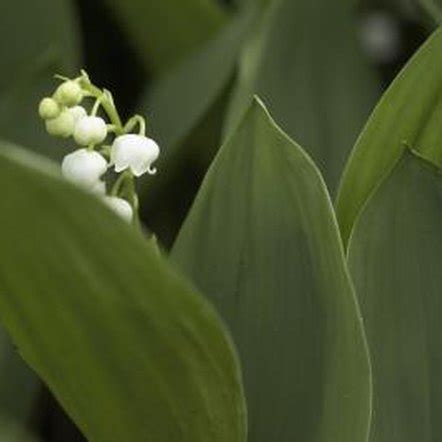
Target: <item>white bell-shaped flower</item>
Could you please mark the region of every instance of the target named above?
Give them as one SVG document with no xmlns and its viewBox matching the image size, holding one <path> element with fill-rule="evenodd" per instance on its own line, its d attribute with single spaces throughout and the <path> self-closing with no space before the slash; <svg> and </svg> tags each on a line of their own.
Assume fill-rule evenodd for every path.
<svg viewBox="0 0 442 442">
<path fill-rule="evenodd" d="M 100 184 L 100 177 L 107 171 L 107 163 L 104 157 L 97 152 L 82 148 L 71 153 L 64 157 L 62 164 L 62 172 L 65 177 L 71 181 L 83 187 L 90 189 L 95 189 L 99 190 Z"/>
<path fill-rule="evenodd" d="M 94 116 L 86 116 L 79 119 L 75 125 L 74 133 L 73 135 L 76 142 L 80 145 L 86 146 L 90 145 L 94 145 L 103 142 L 107 135 L 107 127 L 105 122 L 102 118 Z"/>
<path fill-rule="evenodd" d="M 120 172 L 126 169 L 130 169 L 134 175 L 138 177 L 147 172 L 150 174 L 155 174 L 157 170 L 151 166 L 158 158 L 160 151 L 158 144 L 153 140 L 141 135 L 131 134 L 127 134 L 118 137 L 115 139 L 111 149 L 111 162 L 114 166 L 116 172 Z"/>
<path fill-rule="evenodd" d="M 131 206 L 125 199 L 113 196 L 108 196 L 104 198 L 105 203 L 118 215 L 127 222 L 131 222 L 133 218 L 133 210 Z"/>
</svg>

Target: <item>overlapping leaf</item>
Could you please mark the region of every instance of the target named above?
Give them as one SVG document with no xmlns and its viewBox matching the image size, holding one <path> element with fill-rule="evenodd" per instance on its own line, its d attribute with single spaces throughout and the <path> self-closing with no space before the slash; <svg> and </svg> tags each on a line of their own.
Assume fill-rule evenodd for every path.
<svg viewBox="0 0 442 442">
<path fill-rule="evenodd" d="M 12 344 L 10 339 L 2 327 L 0 335 L 0 412 L 3 414 L 20 422 L 26 422 L 31 412 L 31 408 L 36 398 L 39 384 L 35 375 L 23 362 Z"/>
<path fill-rule="evenodd" d="M 236 17 L 220 31 L 218 35 L 212 39 L 177 66 L 158 79 L 140 102 L 140 111 L 150 116 L 149 122 L 154 135 L 161 145 L 163 154 L 160 160 L 163 169 L 168 172 L 158 177 L 149 187 L 148 197 L 152 198 L 165 180 L 170 178 L 183 157 L 189 157 L 193 152 L 180 150 L 183 146 L 183 142 L 202 119 L 222 93 L 226 87 L 233 74 L 239 52 L 253 16 L 252 10 L 247 10 Z"/>
<path fill-rule="evenodd" d="M 126 0 L 122 1 L 116 0 L 104 0 L 114 12 L 116 17 L 123 25 L 131 39 L 141 58 L 149 66 L 153 66 L 158 69 L 164 69 L 171 66 L 183 57 L 189 54 L 200 45 L 204 43 L 222 27 L 227 18 L 225 13 L 218 2 L 214 0 Z"/>
<path fill-rule="evenodd" d="M 442 134 L 442 127 L 440 120 L 442 109 L 442 77 L 440 73 L 442 69 L 442 30 L 437 30 L 402 71 L 383 97 L 368 122 L 348 162 L 342 181 L 337 202 L 337 213 L 344 241 L 347 242 L 356 217 L 366 201 L 382 180 L 389 173 L 407 145 L 419 151 L 432 160 L 435 164 L 442 165 L 442 153 L 440 141 Z"/>
<path fill-rule="evenodd" d="M 45 163 L 2 144 L 0 156 L 0 187 L 7 190 L 0 201 L 1 224 L 0 235 L 0 315 L 24 358 L 44 380 L 91 442 L 135 442 L 151 440 L 161 442 L 245 442 L 245 414 L 238 366 L 229 340 L 213 309 L 180 277 L 173 271 L 153 246 L 122 221 L 118 219 L 94 197 L 86 195 L 49 172 Z"/>
<path fill-rule="evenodd" d="M 44 131 L 44 126 L 37 117 L 38 101 L 53 88 L 52 80 L 53 74 L 59 72 L 68 73 L 77 68 L 79 60 L 78 39 L 73 6 L 70 0 L 42 0 L 36 1 L 18 0 L 2 2 L 0 14 L 0 52 L 2 69 L 0 69 L 0 139 L 6 139 L 26 144 L 38 151 L 54 158 L 62 156 L 65 151 L 63 144 L 56 140 L 50 141 Z M 36 379 L 24 365 L 12 347 L 8 338 L 1 329 L 0 344 L 0 410 L 19 419 L 26 419 L 36 388 Z"/>
<path fill-rule="evenodd" d="M 74 74 L 78 67 L 80 57 L 79 52 L 75 12 L 71 0 L 42 0 L 36 1 L 18 0 L 16 1 L 2 2 L 0 17 L 0 52 L 2 59 L 2 68 L 0 72 L 0 139 L 5 139 L 26 145 L 39 152 L 54 158 L 60 158 L 67 150 L 60 140 L 49 141 L 43 126 L 37 116 L 38 101 L 54 87 L 52 78 L 55 73 Z"/>
<path fill-rule="evenodd" d="M 238 129 L 222 148 L 207 175 L 172 252 L 174 259 L 216 305 L 230 326 L 242 360 L 249 413 L 249 441 L 308 442 L 364 442 L 367 436 L 370 399 L 370 376 L 365 343 L 355 299 L 347 273 L 337 227 L 328 195 L 317 169 L 301 149 L 277 128 L 256 99 Z"/>
<path fill-rule="evenodd" d="M 7 418 L 0 416 L 0 440 L 3 442 L 37 442 L 37 439 L 32 437 L 22 428 L 18 425 Z"/>
<path fill-rule="evenodd" d="M 227 132 L 235 127 L 255 93 L 263 97 L 275 118 L 289 134 L 299 140 L 311 155 L 323 173 L 332 192 L 336 187 L 346 158 L 377 94 L 377 83 L 366 63 L 357 44 L 354 14 L 354 1 L 275 0 L 262 2 L 264 13 L 242 54 L 238 80 L 227 121 Z"/>
<path fill-rule="evenodd" d="M 357 220 L 349 244 L 349 264 L 360 301 L 372 360 L 374 393 L 373 408 L 373 423 L 370 442 L 433 442 L 442 439 L 442 422 L 439 418 L 442 412 L 442 361 L 440 349 L 442 343 L 441 300 L 442 275 L 440 268 L 442 257 L 442 231 L 440 226 L 442 214 L 442 172 L 432 164 L 408 152 L 397 164 L 391 174 L 370 199 Z"/>
</svg>

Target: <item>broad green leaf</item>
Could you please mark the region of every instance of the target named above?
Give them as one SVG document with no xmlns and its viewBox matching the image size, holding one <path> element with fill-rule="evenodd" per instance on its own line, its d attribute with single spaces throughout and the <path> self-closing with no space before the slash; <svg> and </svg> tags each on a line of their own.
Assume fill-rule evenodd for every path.
<svg viewBox="0 0 442 442">
<path fill-rule="evenodd" d="M 348 1 L 274 0 L 262 2 L 266 8 L 242 54 L 236 89 L 233 95 L 227 122 L 226 134 L 234 128 L 247 108 L 254 93 L 263 97 L 275 118 L 289 135 L 298 139 L 311 155 L 323 173 L 332 193 L 336 187 L 347 156 L 366 117 L 377 92 L 377 84 L 358 47 L 355 29 L 354 2 Z"/>
<path fill-rule="evenodd" d="M 442 214 L 442 174 L 434 165 L 407 152 L 389 176 L 369 200 L 357 219 L 349 244 L 349 263 L 362 311 L 372 360 L 374 393 L 373 400 L 373 423 L 370 442 L 434 442 L 442 439 L 442 422 L 439 418 L 442 412 L 442 360 L 440 351 L 442 339 L 442 324 L 440 319 L 442 275 L 440 268 L 442 256 L 442 231 L 440 226 Z"/>
<path fill-rule="evenodd" d="M 442 69 L 442 31 L 438 30 L 428 40 L 402 71 L 382 98 L 369 120 L 360 137 L 347 164 L 342 180 L 337 201 L 337 214 L 343 237 L 346 244 L 356 218 L 363 205 L 385 176 L 386 177 L 408 144 L 429 158 L 438 165 L 442 165 L 442 153 L 440 142 L 442 127 L 440 119 L 442 111 L 442 77 L 439 73 Z"/>
<path fill-rule="evenodd" d="M 162 155 L 160 159 L 160 166 L 168 172 L 158 176 L 154 182 L 148 184 L 148 197 L 152 198 L 155 194 L 157 189 L 161 188 L 165 180 L 170 179 L 183 156 L 189 157 L 188 149 L 181 150 L 184 140 L 199 123 L 210 108 L 220 96 L 226 87 L 233 74 L 239 51 L 252 19 L 252 11 L 248 10 L 239 15 L 220 31 L 218 35 L 196 51 L 177 66 L 158 78 L 150 90 L 143 98 L 139 107 L 141 112 L 150 116 L 149 123 L 155 137 L 160 143 L 162 147 Z"/>
<path fill-rule="evenodd" d="M 61 157 L 66 151 L 64 143 L 57 140 L 52 141 L 44 131 L 44 126 L 37 116 L 38 101 L 53 88 L 52 76 L 57 72 L 70 73 L 78 64 L 79 54 L 73 6 L 71 0 L 15 0 L 2 2 L 0 10 L 0 53 L 2 68 L 0 72 L 0 138 L 25 144 L 40 152 L 52 157 Z M 17 355 L 4 331 L 0 329 L 0 411 L 12 416 L 19 420 L 27 418 L 37 386 L 37 378 L 30 372 Z"/>
<path fill-rule="evenodd" d="M 249 415 L 249 442 L 289 441 L 318 442 L 364 442 L 367 436 L 370 400 L 370 374 L 360 317 L 344 260 L 343 251 L 330 200 L 319 172 L 302 150 L 277 128 L 258 100 L 254 101 L 238 129 L 222 148 L 210 169 L 173 249 L 172 257 L 216 305 L 232 331 L 242 362 Z"/>
<path fill-rule="evenodd" d="M 147 66 L 152 66 L 157 69 L 163 69 L 169 67 L 188 54 L 194 49 L 205 42 L 219 30 L 225 22 L 227 17 L 224 11 L 216 0 L 116 0 L 103 0 L 113 11 L 116 17 L 123 25 L 135 48 Z"/>
<path fill-rule="evenodd" d="M 0 55 L 2 62 L 0 73 L 0 138 L 26 145 L 50 157 L 59 158 L 66 152 L 66 140 L 49 140 L 43 126 L 37 115 L 38 101 L 45 95 L 52 92 L 56 84 L 52 78 L 55 73 L 75 74 L 79 64 L 79 46 L 74 8 L 71 0 L 40 0 L 36 1 L 22 0 L 2 2 L 0 17 Z"/>
<path fill-rule="evenodd" d="M 161 442 L 245 442 L 245 415 L 239 370 L 229 338 L 214 311 L 183 278 L 178 275 L 158 253 L 155 246 L 110 212 L 99 200 L 76 189 L 50 171 L 45 163 L 18 150 L 2 145 L 0 157 L 0 187 L 7 189 L 0 202 L 0 316 L 25 360 L 44 380 L 66 410 L 91 442 L 137 442 L 150 440 Z"/>
</svg>

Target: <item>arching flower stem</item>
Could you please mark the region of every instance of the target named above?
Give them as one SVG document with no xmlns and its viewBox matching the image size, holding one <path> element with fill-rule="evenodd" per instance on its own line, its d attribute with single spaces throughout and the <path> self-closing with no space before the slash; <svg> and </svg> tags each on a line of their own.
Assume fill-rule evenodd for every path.
<svg viewBox="0 0 442 442">
<path fill-rule="evenodd" d="M 132 131 L 137 124 L 139 125 L 139 135 L 145 136 L 146 132 L 146 123 L 144 118 L 140 115 L 136 115 L 134 116 L 128 120 L 124 127 L 124 133 L 128 133 Z"/>
<path fill-rule="evenodd" d="M 114 196 L 124 196 L 132 207 L 134 215 L 133 219 L 134 225 L 140 225 L 139 218 L 139 204 L 135 186 L 135 180 L 134 176 L 130 170 L 127 170 L 121 173 L 113 185 L 109 195 Z"/>
</svg>

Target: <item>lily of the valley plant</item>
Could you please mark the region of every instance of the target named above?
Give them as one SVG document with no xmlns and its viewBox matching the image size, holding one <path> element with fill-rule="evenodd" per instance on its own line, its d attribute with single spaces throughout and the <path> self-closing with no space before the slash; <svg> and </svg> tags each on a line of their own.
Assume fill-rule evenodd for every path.
<svg viewBox="0 0 442 442">
<path fill-rule="evenodd" d="M 171 239 L 178 220 L 164 217 L 169 200 L 190 202 L 179 185 L 185 165 L 210 166 L 169 251 L 162 250 L 138 225 L 137 177 L 155 175 L 160 149 L 146 134 L 146 120 L 138 114 L 122 122 L 110 92 L 94 85 L 84 71 L 76 78 L 61 78 L 54 92 L 41 100 L 38 110 L 48 133 L 73 149 L 58 166 L 10 143 L 0 142 L 0 313 L 5 332 L 0 360 L 3 379 L 21 380 L 11 387 L 0 382 L 0 442 L 4 440 L 1 425 L 2 401 L 12 391 L 18 425 L 26 426 L 41 379 L 89 442 L 442 442 L 442 304 L 441 299 L 442 219 L 442 30 L 436 31 L 401 72 L 376 106 L 361 132 L 357 134 L 367 110 L 367 89 L 376 85 L 347 35 L 353 2 L 282 1 L 237 3 L 272 5 L 242 31 L 231 26 L 186 60 L 158 67 L 160 77 L 143 100 L 142 108 L 154 110 L 151 128 L 161 141 L 164 166 L 140 202 L 160 240 Z M 211 112 L 216 110 L 225 124 L 219 150 L 211 162 L 210 142 L 196 143 L 203 119 L 212 130 Z M 165 2 L 144 2 L 154 13 Z M 220 106 L 228 87 L 232 89 L 227 106 Z M 16 357 L 16 348 L 31 370 Z M 350 155 L 351 140 L 357 140 Z"/>
<path fill-rule="evenodd" d="M 39 105 L 39 115 L 45 122 L 47 132 L 53 136 L 73 140 L 79 147 L 63 159 L 62 172 L 65 177 L 81 187 L 102 197 L 103 201 L 118 214 L 129 222 L 137 222 L 138 202 L 134 180 L 146 173 L 152 175 L 157 172 L 153 164 L 158 158 L 160 151 L 158 144 L 152 139 L 146 136 L 146 121 L 141 115 L 135 115 L 123 124 L 115 105 L 112 95 L 108 90 L 99 88 L 92 83 L 86 72 L 82 71 L 80 76 L 74 79 L 57 76 L 62 82 L 51 96 L 43 98 Z M 90 102 L 89 111 L 84 104 L 85 100 Z M 136 133 L 132 133 L 135 129 L 139 129 Z"/>
</svg>

